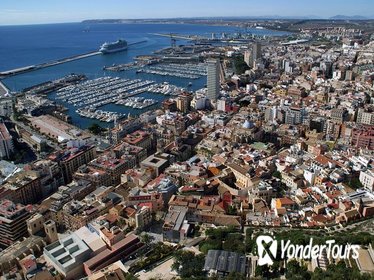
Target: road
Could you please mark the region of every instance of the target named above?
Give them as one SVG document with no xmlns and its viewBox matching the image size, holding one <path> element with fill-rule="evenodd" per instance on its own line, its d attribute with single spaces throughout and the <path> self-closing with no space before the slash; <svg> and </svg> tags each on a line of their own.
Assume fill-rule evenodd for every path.
<svg viewBox="0 0 374 280">
<path fill-rule="evenodd" d="M 0 95 L 1 97 L 9 93 L 9 91 L 7 87 L 0 81 Z"/>
<path fill-rule="evenodd" d="M 27 126 L 21 122 L 17 121 L 11 115 L 11 120 L 16 126 L 20 127 L 25 130 L 31 134 L 36 135 L 41 139 L 45 141 L 51 147 L 56 150 L 61 150 L 61 148 L 56 144 L 51 141 L 45 137 L 34 131 L 28 126 Z"/>
<path fill-rule="evenodd" d="M 171 280 L 173 278 L 177 276 L 176 272 L 171 270 L 171 267 L 174 262 L 174 258 L 171 258 L 149 271 L 141 271 L 136 274 L 137 277 L 142 280 L 155 279 Z"/>
</svg>

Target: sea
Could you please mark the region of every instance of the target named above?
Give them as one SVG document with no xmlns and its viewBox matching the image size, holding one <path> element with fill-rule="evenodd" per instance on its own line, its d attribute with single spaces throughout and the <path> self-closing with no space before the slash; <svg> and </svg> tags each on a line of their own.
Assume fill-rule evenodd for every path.
<svg viewBox="0 0 374 280">
<path fill-rule="evenodd" d="M 151 24 L 143 23 L 99 24 L 65 23 L 63 24 L 51 24 L 12 26 L 0 26 L 0 71 L 8 70 L 52 61 L 98 50 L 103 43 L 115 41 L 121 38 L 126 40 L 128 44 L 145 41 L 141 43 L 130 46 L 127 51 L 104 55 L 98 55 L 6 78 L 2 82 L 12 91 L 20 91 L 25 88 L 44 82 L 61 78 L 71 73 L 84 74 L 90 79 L 106 76 L 115 76 L 130 79 L 145 79 L 159 82 L 167 82 L 186 89 L 191 81 L 192 84 L 188 90 L 196 90 L 206 86 L 206 77 L 192 80 L 183 78 L 161 76 L 143 73 L 138 73 L 134 70 L 119 72 L 112 72 L 103 70 L 103 66 L 132 62 L 137 55 L 149 55 L 155 51 L 171 45 L 171 38 L 151 34 L 155 33 L 189 35 L 196 35 L 211 37 L 213 33 L 219 36 L 224 33 L 250 32 L 255 35 L 264 36 L 280 36 L 289 34 L 285 32 L 260 29 L 241 30 L 236 27 L 187 24 Z M 107 111 L 113 111 L 125 114 L 137 115 L 161 105 L 162 100 L 168 97 L 159 94 L 149 93 L 144 93 L 139 95 L 148 98 L 152 98 L 159 101 L 158 105 L 141 110 L 129 108 L 119 105 L 110 104 L 100 108 Z M 55 99 L 56 93 L 50 93 L 48 98 L 64 105 L 68 110 L 68 114 L 72 116 L 73 123 L 84 130 L 93 123 L 97 123 L 103 126 L 112 126 L 114 125 L 82 117 L 77 114 L 74 107 Z M 177 40 L 177 45 L 190 44 L 186 40 Z"/>
</svg>

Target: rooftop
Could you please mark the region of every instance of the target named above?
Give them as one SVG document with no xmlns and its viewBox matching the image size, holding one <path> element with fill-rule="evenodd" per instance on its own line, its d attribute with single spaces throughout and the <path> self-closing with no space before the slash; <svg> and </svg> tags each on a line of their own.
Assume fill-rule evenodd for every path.
<svg viewBox="0 0 374 280">
<path fill-rule="evenodd" d="M 4 123 L 0 123 L 0 140 L 6 140 L 4 141 L 11 140 L 12 138 L 7 128 Z"/>
<path fill-rule="evenodd" d="M 242 273 L 244 276 L 246 272 L 246 263 L 247 261 L 245 255 L 239 254 L 234 252 L 230 252 L 221 250 L 209 250 L 205 261 L 204 268 L 205 271 L 209 271 L 212 270 L 225 273 L 236 272 Z"/>
</svg>

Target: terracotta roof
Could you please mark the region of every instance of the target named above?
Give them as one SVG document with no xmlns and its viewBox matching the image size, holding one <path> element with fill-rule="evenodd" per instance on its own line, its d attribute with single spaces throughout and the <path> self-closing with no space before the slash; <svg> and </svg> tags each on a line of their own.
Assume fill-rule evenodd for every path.
<svg viewBox="0 0 374 280">
<path fill-rule="evenodd" d="M 318 155 L 314 160 L 323 165 L 328 165 L 328 164 L 330 161 L 327 157 L 322 155 Z"/>
</svg>

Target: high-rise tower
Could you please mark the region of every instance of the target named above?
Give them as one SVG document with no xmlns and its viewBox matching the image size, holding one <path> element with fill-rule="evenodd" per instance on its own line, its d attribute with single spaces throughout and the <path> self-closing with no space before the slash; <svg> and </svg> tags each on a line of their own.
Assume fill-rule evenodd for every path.
<svg viewBox="0 0 374 280">
<path fill-rule="evenodd" d="M 219 66 L 219 60 L 213 59 L 211 59 L 207 61 L 208 66 L 207 67 L 207 87 L 208 91 L 207 96 L 210 100 L 211 102 L 216 101 L 219 96 L 220 91 L 220 87 Z"/>
<path fill-rule="evenodd" d="M 251 63 L 250 67 L 254 67 L 254 63 L 260 58 L 261 58 L 261 44 L 257 42 L 255 42 L 254 44 L 253 42 L 252 48 Z"/>
</svg>

